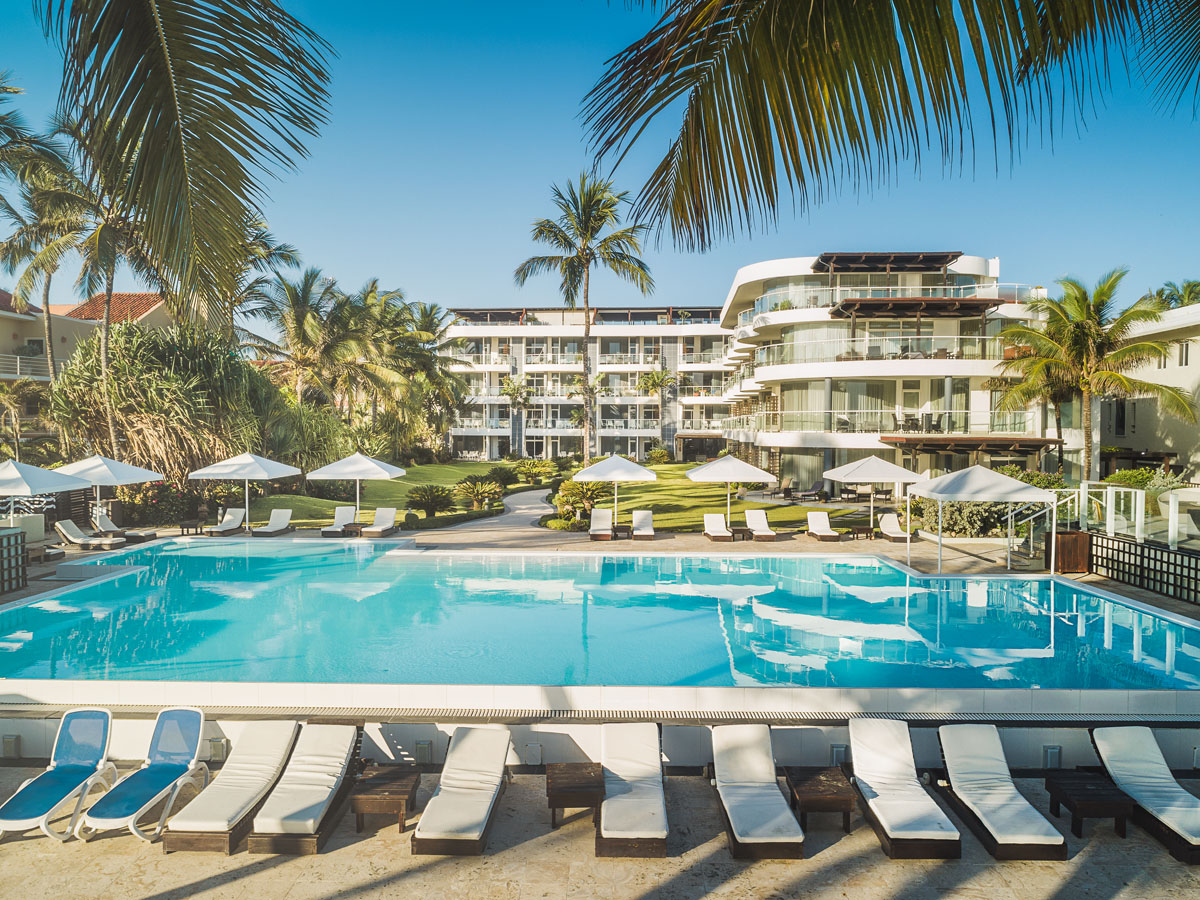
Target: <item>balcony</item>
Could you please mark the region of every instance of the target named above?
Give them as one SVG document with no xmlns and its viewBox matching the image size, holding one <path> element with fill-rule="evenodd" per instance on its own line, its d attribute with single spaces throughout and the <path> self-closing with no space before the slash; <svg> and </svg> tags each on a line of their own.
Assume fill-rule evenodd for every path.
<svg viewBox="0 0 1200 900">
<path fill-rule="evenodd" d="M 660 424 L 658 420 L 642 419 L 604 419 L 600 421 L 600 429 L 605 430 L 629 431 L 638 430 L 659 430 Z"/>
<path fill-rule="evenodd" d="M 678 426 L 678 431 L 682 433 L 699 432 L 714 433 L 718 433 L 722 430 L 724 419 L 707 419 L 689 418 L 681 421 Z"/>
<path fill-rule="evenodd" d="M 712 402 L 722 402 L 725 387 L 723 383 L 704 385 L 690 385 L 680 386 L 677 390 L 677 396 L 680 400 L 693 399 L 706 399 Z"/>
<path fill-rule="evenodd" d="M 12 379 L 29 378 L 37 380 L 49 380 L 49 367 L 45 356 L 26 356 L 14 354 L 0 354 L 0 378 Z M 59 363 L 57 367 L 58 371 L 62 371 L 65 363 Z"/>
<path fill-rule="evenodd" d="M 524 357 L 524 366 L 569 367 L 581 366 L 583 362 L 583 354 L 576 352 L 527 352 Z"/>
<path fill-rule="evenodd" d="M 600 366 L 608 365 L 617 366 L 635 366 L 641 368 L 657 368 L 661 362 L 661 356 L 657 353 L 600 353 L 598 361 Z"/>
<path fill-rule="evenodd" d="M 814 341 L 796 341 L 761 346 L 755 353 L 755 366 L 856 361 L 927 360 L 966 360 L 999 361 L 1016 358 L 1017 349 L 994 337 L 968 336 L 890 336 Z"/>
<path fill-rule="evenodd" d="M 819 432 L 849 434 L 954 435 L 1031 434 L 1033 417 L 1025 411 L 1007 412 L 961 410 L 933 411 L 910 410 L 760 412 L 743 416 L 729 417 L 722 420 L 722 426 L 725 431 L 744 430 L 759 432 Z"/>
<path fill-rule="evenodd" d="M 873 287 L 824 287 L 791 285 L 773 289 L 759 296 L 752 306 L 739 314 L 737 325 L 750 325 L 756 316 L 779 311 L 811 309 L 833 309 L 845 306 L 875 303 L 886 308 L 890 303 L 930 307 L 922 311 L 935 315 L 934 307 L 944 307 L 948 313 L 960 309 L 963 305 L 984 307 L 1026 302 L 1034 296 L 1034 288 L 1027 284 L 989 284 Z"/>
<path fill-rule="evenodd" d="M 502 430 L 506 431 L 510 429 L 511 424 L 509 419 L 494 419 L 475 417 L 457 419 L 453 427 L 456 430 Z"/>
<path fill-rule="evenodd" d="M 456 354 L 453 359 L 453 365 L 460 366 L 483 367 L 510 367 L 513 361 L 511 354 L 495 352 L 486 352 L 484 353 L 468 353 Z"/>
<path fill-rule="evenodd" d="M 680 365 L 688 366 L 721 367 L 725 350 L 721 349 L 699 352 L 686 352 L 681 354 L 680 359 Z"/>
<path fill-rule="evenodd" d="M 527 431 L 552 431 L 557 433 L 566 432 L 574 433 L 582 431 L 582 426 L 569 419 L 530 419 L 526 424 Z"/>
</svg>

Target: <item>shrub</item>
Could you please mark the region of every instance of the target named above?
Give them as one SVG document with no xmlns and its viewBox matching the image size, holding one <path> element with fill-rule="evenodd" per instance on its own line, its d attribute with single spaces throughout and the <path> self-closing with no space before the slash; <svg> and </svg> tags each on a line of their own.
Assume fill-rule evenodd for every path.
<svg viewBox="0 0 1200 900">
<path fill-rule="evenodd" d="M 182 521 L 195 518 L 201 497 L 195 487 L 160 481 L 117 488 L 115 496 L 122 504 L 122 513 L 125 524 L 132 526 L 154 525 L 177 525 Z"/>
<path fill-rule="evenodd" d="M 408 503 L 410 507 L 423 511 L 428 519 L 440 512 L 448 511 L 454 507 L 453 493 L 449 487 L 442 485 L 425 484 L 416 486 L 408 493 Z"/>
<path fill-rule="evenodd" d="M 583 482 L 570 480 L 563 482 L 554 498 L 554 502 L 561 517 L 573 517 L 578 513 L 590 514 L 593 508 L 599 503 L 612 497 L 612 485 L 605 482 Z"/>
<path fill-rule="evenodd" d="M 951 502 L 943 503 L 942 532 L 947 536 L 970 537 L 999 536 L 1005 534 L 1007 528 L 1008 504 L 987 502 Z M 1015 466 L 1001 466 L 994 470 L 1000 473 L 1044 489 L 1053 489 L 1065 487 L 1065 481 L 1059 473 L 1047 473 L 1025 470 Z M 936 501 L 913 498 L 913 518 L 916 525 L 929 531 L 936 531 L 938 526 L 938 505 Z"/>
<path fill-rule="evenodd" d="M 1160 469 L 1139 468 L 1119 470 L 1104 478 L 1104 482 L 1140 489 L 1146 489 L 1155 475 L 1161 473 Z"/>
<path fill-rule="evenodd" d="M 650 464 L 664 464 L 672 461 L 672 455 L 666 448 L 657 448 L 649 451 L 646 456 L 646 461 Z"/>
<path fill-rule="evenodd" d="M 456 490 L 457 495 L 468 503 L 473 510 L 479 510 L 484 508 L 494 501 L 499 500 L 503 495 L 503 489 L 498 483 L 487 481 L 472 481 L 464 480 L 457 485 Z"/>
<path fill-rule="evenodd" d="M 552 530 L 574 532 L 582 532 L 589 530 L 589 522 L 585 519 L 561 518 L 550 518 L 544 523 L 546 527 Z"/>
<path fill-rule="evenodd" d="M 517 462 L 513 467 L 516 473 L 523 480 L 531 484 L 537 484 L 543 479 L 553 478 L 558 472 L 558 466 L 548 460 L 530 459 L 524 459 Z"/>
<path fill-rule="evenodd" d="M 517 474 L 512 467 L 506 466 L 494 466 L 489 469 L 484 477 L 489 481 L 494 482 L 504 487 L 506 487 L 517 482 L 519 478 Z"/>
<path fill-rule="evenodd" d="M 406 529 L 416 529 L 420 518 L 415 513 L 410 510 L 404 515 L 403 526 Z"/>
<path fill-rule="evenodd" d="M 552 461 L 560 472 L 566 472 L 575 466 L 579 459 L 578 455 L 563 455 L 554 457 Z"/>
</svg>

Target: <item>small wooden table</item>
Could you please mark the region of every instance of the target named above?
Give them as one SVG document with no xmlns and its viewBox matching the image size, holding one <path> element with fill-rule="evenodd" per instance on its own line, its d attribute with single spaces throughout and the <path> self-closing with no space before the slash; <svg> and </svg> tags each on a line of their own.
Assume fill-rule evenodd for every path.
<svg viewBox="0 0 1200 900">
<path fill-rule="evenodd" d="M 632 539 L 632 525 L 621 524 L 612 526 L 612 531 L 614 539 L 618 539 L 625 538 Z"/>
<path fill-rule="evenodd" d="M 397 815 L 399 831 L 404 832 L 408 815 L 415 807 L 420 775 L 413 767 L 402 765 L 368 765 L 358 777 L 350 795 L 350 806 L 356 817 L 356 832 L 363 832 L 365 814 Z"/>
<path fill-rule="evenodd" d="M 855 807 L 855 793 L 845 773 L 839 767 L 783 767 L 791 808 L 799 814 L 799 820 L 802 828 L 807 828 L 807 812 L 842 812 L 843 828 L 846 833 L 851 832 L 851 817 Z"/>
<path fill-rule="evenodd" d="M 343 526 L 343 536 L 354 537 L 361 537 L 364 529 L 368 525 L 365 523 L 355 522 L 353 523 L 348 523 Z"/>
<path fill-rule="evenodd" d="M 852 525 L 851 528 L 852 537 L 855 541 L 861 537 L 869 540 L 874 537 L 874 527 L 867 525 Z"/>
<path fill-rule="evenodd" d="M 730 530 L 733 536 L 733 540 L 735 541 L 739 539 L 746 540 L 752 540 L 753 532 L 751 528 L 744 526 L 731 526 Z"/>
<path fill-rule="evenodd" d="M 1045 786 L 1050 798 L 1050 812 L 1057 817 L 1060 813 L 1060 805 L 1065 807 L 1072 817 L 1071 825 L 1072 833 L 1077 837 L 1082 837 L 1083 820 L 1087 818 L 1114 818 L 1114 831 L 1121 837 L 1126 837 L 1126 820 L 1136 807 L 1135 801 L 1121 790 L 1107 777 L 1097 773 L 1078 771 L 1066 771 L 1046 777 Z"/>
<path fill-rule="evenodd" d="M 189 520 L 180 522 L 179 527 L 181 536 L 185 536 L 191 534 L 197 535 L 201 534 L 204 526 L 202 522 L 198 520 Z"/>
<path fill-rule="evenodd" d="M 598 763 L 553 763 L 545 765 L 547 802 L 550 809 L 552 829 L 558 827 L 558 810 L 592 808 L 597 816 L 605 794 L 602 766 Z"/>
</svg>

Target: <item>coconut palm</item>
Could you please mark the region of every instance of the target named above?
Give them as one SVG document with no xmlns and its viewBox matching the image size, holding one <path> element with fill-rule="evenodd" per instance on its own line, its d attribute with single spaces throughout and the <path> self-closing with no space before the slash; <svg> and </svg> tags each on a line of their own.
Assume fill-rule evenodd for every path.
<svg viewBox="0 0 1200 900">
<path fill-rule="evenodd" d="M 687 384 L 688 380 L 686 375 L 673 373 L 663 367 L 659 369 L 645 372 L 638 378 L 638 388 L 642 393 L 656 395 L 659 400 L 660 440 L 664 446 L 668 446 L 665 413 L 670 394 L 674 390 Z"/>
<path fill-rule="evenodd" d="M 1120 267 L 1102 276 L 1091 291 L 1079 281 L 1068 277 L 1057 282 L 1063 290 L 1062 298 L 1030 300 L 1029 307 L 1040 321 L 1010 325 L 999 334 L 1002 339 L 1019 349 L 1017 356 L 1004 364 L 1005 374 L 1015 374 L 1034 385 L 1050 386 L 1070 392 L 1081 399 L 1083 439 L 1083 478 L 1091 477 L 1093 453 L 1093 397 L 1099 396 L 1147 396 L 1156 398 L 1165 412 L 1194 423 L 1197 417 L 1189 396 L 1178 388 L 1142 380 L 1129 374 L 1147 364 L 1166 358 L 1174 341 L 1137 337 L 1137 327 L 1158 322 L 1165 307 L 1155 299 L 1143 297 L 1122 311 L 1116 303 L 1116 293 L 1128 270 Z"/>
<path fill-rule="evenodd" d="M 994 379 L 1001 394 L 996 409 L 1000 412 L 1014 412 L 1026 410 L 1034 404 L 1044 404 L 1052 410 L 1055 426 L 1055 434 L 1059 441 L 1057 448 L 1057 467 L 1060 474 L 1064 472 L 1064 456 L 1062 411 L 1063 405 L 1075 398 L 1076 393 L 1071 384 L 1063 381 L 1057 377 L 1057 373 L 1049 368 L 1044 368 L 1033 376 L 1017 379 L 1002 378 Z M 985 382 L 985 387 L 992 387 L 989 383 Z"/>
<path fill-rule="evenodd" d="M 590 277 L 593 268 L 600 267 L 635 285 L 645 296 L 653 291 L 654 283 L 647 264 L 637 256 L 641 251 L 641 237 L 647 227 L 640 224 L 621 227 L 620 207 L 628 193 L 614 191 L 612 182 L 581 173 L 577 182 L 568 182 L 566 188 L 552 185 L 552 200 L 558 211 L 557 219 L 541 219 L 534 222 L 531 235 L 534 241 L 547 244 L 559 251 L 558 255 L 533 256 L 522 263 L 514 272 L 514 280 L 519 287 L 536 274 L 558 274 L 561 280 L 560 288 L 566 307 L 574 309 L 580 301 L 584 311 L 584 384 L 590 383 L 591 372 L 590 351 L 591 317 L 589 302 Z M 593 397 L 584 393 L 585 422 L 583 436 L 584 459 L 589 458 Z"/>
<path fill-rule="evenodd" d="M 1172 282 L 1165 283 L 1163 287 L 1166 303 L 1173 308 L 1192 305 L 1200 302 L 1200 280 L 1185 280 L 1180 283 Z"/>
<path fill-rule="evenodd" d="M 572 411 L 571 420 L 583 429 L 585 439 L 583 445 L 584 450 L 583 459 L 585 467 L 591 457 L 587 450 L 588 446 L 586 436 L 595 423 L 595 409 L 597 400 L 601 397 L 607 395 L 609 390 L 603 376 L 599 376 L 589 379 L 584 375 L 576 375 L 567 393 L 568 397 L 582 399 L 582 409 Z M 579 416 L 574 415 L 578 412 Z"/>
<path fill-rule="evenodd" d="M 500 394 L 508 399 L 510 410 L 511 439 L 513 449 L 523 456 L 525 421 L 526 412 L 530 404 L 531 390 L 524 375 L 518 378 L 505 375 L 501 381 Z"/>
<path fill-rule="evenodd" d="M 19 462 L 20 458 L 22 434 L 22 419 L 30 407 L 41 407 L 47 396 L 45 386 L 28 378 L 0 381 L 0 420 L 6 419 L 10 422 L 13 436 L 13 458 Z"/>
</svg>

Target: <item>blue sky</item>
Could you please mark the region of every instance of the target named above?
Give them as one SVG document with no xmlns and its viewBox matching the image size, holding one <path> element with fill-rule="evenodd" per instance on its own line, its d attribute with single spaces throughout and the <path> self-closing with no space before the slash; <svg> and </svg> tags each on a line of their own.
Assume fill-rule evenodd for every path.
<svg viewBox="0 0 1200 900">
<path fill-rule="evenodd" d="M 499 3 L 476 0 L 451 5 L 304 0 L 287 6 L 336 46 L 330 122 L 299 170 L 271 186 L 266 214 L 276 235 L 298 246 L 306 261 L 354 288 L 371 275 L 417 299 L 448 305 L 515 306 L 559 305 L 555 279 L 546 277 L 517 290 L 511 270 L 537 248 L 527 239 L 531 220 L 550 213 L 549 184 L 571 177 L 590 162 L 578 113 L 581 99 L 602 71 L 604 59 L 643 33 L 653 17 L 603 0 Z M 725 242 L 704 254 L 678 253 L 666 244 L 645 254 L 658 285 L 653 304 L 721 303 L 736 268 L 754 261 L 830 250 L 950 249 L 1001 258 L 1002 280 L 1046 285 L 1067 273 L 1090 281 L 1117 264 L 1131 267 L 1126 299 L 1164 281 L 1200 276 L 1196 211 L 1200 206 L 1200 127 L 1187 111 L 1170 117 L 1155 110 L 1145 90 L 1122 81 L 1083 131 L 1072 128 L 1049 145 L 1026 147 L 1011 172 L 1006 152 L 997 171 L 986 132 L 975 156 L 974 174 L 943 176 L 935 161 L 921 178 L 904 172 L 890 187 L 859 196 L 846 192 L 801 216 L 788 211 L 770 233 Z M 4 36 L 0 65 L 27 94 L 16 99 L 32 122 L 41 123 L 54 106 L 61 60 L 36 27 L 28 0 L 0 0 Z M 649 141 L 616 171 L 617 186 L 637 190 L 662 147 Z M 595 303 L 639 303 L 637 292 L 607 277 L 594 282 Z M 56 302 L 71 302 L 69 278 L 56 281 Z"/>
</svg>

